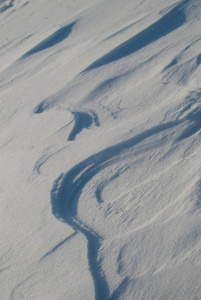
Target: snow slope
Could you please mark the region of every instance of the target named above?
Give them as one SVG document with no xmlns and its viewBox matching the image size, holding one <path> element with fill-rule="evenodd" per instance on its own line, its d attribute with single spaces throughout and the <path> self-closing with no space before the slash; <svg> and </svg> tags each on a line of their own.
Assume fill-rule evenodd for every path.
<svg viewBox="0 0 201 300">
<path fill-rule="evenodd" d="M 60 300 L 89 299 L 102 300 L 157 300 L 167 299 L 188 300 L 201 299 L 201 161 L 200 157 L 201 137 L 201 5 L 199 0 L 164 1 L 140 0 L 133 1 L 127 0 L 65 0 L 0 0 L 0 139 L 1 143 L 0 154 L 0 238 L 0 299 L 5 300 Z"/>
</svg>

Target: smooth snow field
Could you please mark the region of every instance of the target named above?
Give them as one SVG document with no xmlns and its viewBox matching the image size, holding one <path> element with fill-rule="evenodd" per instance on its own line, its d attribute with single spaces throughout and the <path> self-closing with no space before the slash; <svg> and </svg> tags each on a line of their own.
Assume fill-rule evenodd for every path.
<svg viewBox="0 0 201 300">
<path fill-rule="evenodd" d="M 195 0 L 92 0 L 0 0 L 0 210 L 0 300 L 201 300 L 201 0 Z"/>
</svg>

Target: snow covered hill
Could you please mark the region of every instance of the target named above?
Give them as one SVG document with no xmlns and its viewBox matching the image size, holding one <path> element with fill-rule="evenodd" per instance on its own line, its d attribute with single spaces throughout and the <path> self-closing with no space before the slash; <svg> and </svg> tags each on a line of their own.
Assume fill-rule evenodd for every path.
<svg viewBox="0 0 201 300">
<path fill-rule="evenodd" d="M 201 0 L 162 1 L 158 0 L 56 0 L 0 0 L 0 176 L 0 300 L 152 300 L 201 300 L 201 78 Z"/>
</svg>

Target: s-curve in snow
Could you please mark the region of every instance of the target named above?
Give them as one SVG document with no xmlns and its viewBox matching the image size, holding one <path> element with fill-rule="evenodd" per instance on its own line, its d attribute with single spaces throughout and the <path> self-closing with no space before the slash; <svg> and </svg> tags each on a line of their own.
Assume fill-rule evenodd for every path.
<svg viewBox="0 0 201 300">
<path fill-rule="evenodd" d="M 200 158 L 201 136 L 201 0 L 137 0 L 133 1 L 99 0 L 0 0 L 0 129 L 1 135 L 0 162 L 1 176 L 0 181 L 1 207 L 0 230 L 1 243 L 0 260 L 0 300 L 38 299 L 43 300 L 100 300 L 201 299 L 201 162 Z"/>
<path fill-rule="evenodd" d="M 94 288 L 95 296 L 96 300 L 109 299 L 109 290 L 108 285 L 98 260 L 98 251 L 100 247 L 101 243 L 101 237 L 92 230 L 87 226 L 78 220 L 77 215 L 75 200 L 76 195 L 79 197 L 82 188 L 85 183 L 80 181 L 80 185 L 75 179 L 75 186 L 73 182 L 79 172 L 75 166 L 70 172 L 65 175 L 62 174 L 55 182 L 52 189 L 51 194 L 51 198 L 52 210 L 55 217 L 66 223 L 70 226 L 77 232 L 79 232 L 83 234 L 87 240 L 88 244 L 88 261 L 89 267 L 94 283 Z"/>
<path fill-rule="evenodd" d="M 96 298 L 96 300 L 109 299 L 109 295 L 113 299 L 115 298 L 109 294 L 108 284 L 98 257 L 98 253 L 103 239 L 103 237 L 87 224 L 86 224 L 79 218 L 78 209 L 78 204 L 85 186 L 100 172 L 116 163 L 121 161 L 122 157 L 121 154 L 148 138 L 154 136 L 158 134 L 174 128 L 184 122 L 184 120 L 178 120 L 176 121 L 168 122 L 149 129 L 123 142 L 105 149 L 89 157 L 76 165 L 69 171 L 65 174 L 61 174 L 59 178 L 55 182 L 52 188 L 51 195 L 51 199 L 52 211 L 55 217 L 73 228 L 74 230 L 83 234 L 87 240 L 88 244 L 88 260 L 90 272 L 93 279 Z M 102 186 L 100 186 L 96 192 L 97 203 L 101 203 L 101 194 Z M 114 175 L 113 177 L 109 178 L 108 183 L 117 177 L 119 175 Z M 106 178 L 103 185 L 107 185 Z"/>
</svg>

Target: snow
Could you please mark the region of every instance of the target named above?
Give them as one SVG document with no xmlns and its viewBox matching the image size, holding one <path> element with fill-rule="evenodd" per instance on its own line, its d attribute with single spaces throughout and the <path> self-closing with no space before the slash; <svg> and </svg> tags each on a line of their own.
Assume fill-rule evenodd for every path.
<svg viewBox="0 0 201 300">
<path fill-rule="evenodd" d="M 0 157 L 0 295 L 2 300 L 69 300 L 73 299 L 102 300 L 160 300 L 164 299 L 191 300 L 201 299 L 201 163 L 200 158 L 201 136 L 201 4 L 199 0 L 164 1 L 138 0 L 93 0 L 39 0 L 0 0 L 0 134 L 1 138 Z"/>
</svg>

